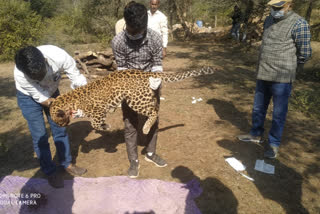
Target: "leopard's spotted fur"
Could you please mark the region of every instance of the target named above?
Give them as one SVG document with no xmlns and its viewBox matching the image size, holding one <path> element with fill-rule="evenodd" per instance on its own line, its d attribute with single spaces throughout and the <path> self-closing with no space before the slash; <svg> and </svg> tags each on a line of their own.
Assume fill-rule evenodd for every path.
<svg viewBox="0 0 320 214">
<path fill-rule="evenodd" d="M 145 72 L 133 69 L 114 72 L 100 79 L 78 88 L 65 94 L 59 96 L 50 106 L 50 113 L 53 120 L 60 126 L 65 126 L 69 124 L 72 111 L 75 111 L 81 109 L 86 117 L 91 118 L 92 127 L 97 130 L 106 130 L 109 126 L 104 123 L 106 118 L 107 112 L 113 113 L 115 110 L 123 100 L 126 100 L 128 106 L 138 113 L 148 117 L 148 118 L 143 127 L 143 133 L 147 134 L 152 126 L 156 121 L 158 116 L 159 106 L 154 92 L 149 86 L 149 77 L 157 78 L 161 78 L 163 82 L 173 82 L 185 79 L 185 78 L 214 73 L 214 69 L 209 67 L 198 70 L 173 73 L 155 72 Z"/>
</svg>

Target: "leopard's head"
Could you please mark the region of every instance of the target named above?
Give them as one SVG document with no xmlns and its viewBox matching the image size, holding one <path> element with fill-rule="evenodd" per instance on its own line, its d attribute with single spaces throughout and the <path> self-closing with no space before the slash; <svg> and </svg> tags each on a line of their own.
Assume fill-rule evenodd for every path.
<svg viewBox="0 0 320 214">
<path fill-rule="evenodd" d="M 55 100 L 50 106 L 50 114 L 51 118 L 54 122 L 60 126 L 64 127 L 68 125 L 70 122 L 72 115 L 72 110 L 66 106 L 61 106 L 59 102 L 59 100 Z"/>
</svg>

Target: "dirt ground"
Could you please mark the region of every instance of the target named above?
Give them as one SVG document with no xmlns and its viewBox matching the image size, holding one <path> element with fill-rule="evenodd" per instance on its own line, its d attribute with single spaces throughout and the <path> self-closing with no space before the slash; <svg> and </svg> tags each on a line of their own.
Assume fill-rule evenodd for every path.
<svg viewBox="0 0 320 214">
<path fill-rule="evenodd" d="M 194 178 L 198 179 L 203 189 L 202 195 L 195 200 L 202 213 L 320 213 L 320 122 L 313 120 L 290 108 L 278 159 L 266 162 L 275 166 L 275 174 L 271 175 L 253 170 L 257 159 L 263 159 L 263 146 L 240 142 L 236 139 L 236 135 L 250 131 L 251 115 L 255 85 L 255 69 L 257 58 L 257 50 L 246 52 L 238 45 L 219 42 L 192 42 L 188 43 L 176 42 L 168 45 L 168 55 L 164 61 L 164 71 L 179 71 L 217 65 L 221 66 L 225 69 L 212 75 L 189 79 L 181 82 L 163 85 L 160 115 L 160 122 L 157 151 L 169 164 L 166 168 L 158 168 L 143 160 L 143 143 L 139 147 L 139 157 L 141 164 L 139 179 L 156 179 L 179 182 L 187 182 Z M 74 120 L 68 128 L 72 144 L 72 156 L 77 164 L 89 170 L 83 177 L 94 177 L 126 175 L 129 164 L 124 141 L 121 108 L 107 118 L 113 129 L 105 133 L 96 133 L 85 119 Z M 9 150 L 1 157 L 0 177 L 10 175 L 29 177 L 43 177 L 33 151 L 30 134 L 16 102 L 13 75 L 13 63 L 0 64 L 0 114 L 1 118 L 0 129 L 0 139 Z M 247 180 L 227 164 L 224 158 L 228 157 L 235 157 L 246 166 L 245 174 L 252 177 L 254 181 Z M 314 58 L 307 66 L 311 67 L 315 65 L 320 57 L 320 45 L 313 42 Z M 63 79 L 60 88 L 62 92 L 69 90 L 69 80 Z M 295 87 L 307 87 L 310 82 L 296 81 Z M 266 123 L 266 135 L 271 123 L 271 114 L 269 111 Z M 202 101 L 192 104 L 193 97 Z"/>
</svg>

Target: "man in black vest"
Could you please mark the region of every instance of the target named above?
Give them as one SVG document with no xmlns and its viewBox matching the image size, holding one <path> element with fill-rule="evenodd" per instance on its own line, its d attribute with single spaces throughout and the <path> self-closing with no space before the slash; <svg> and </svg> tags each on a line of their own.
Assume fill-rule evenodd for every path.
<svg viewBox="0 0 320 214">
<path fill-rule="evenodd" d="M 273 108 L 272 125 L 268 135 L 268 141 L 264 155 L 267 158 L 276 158 L 278 153 L 279 148 L 288 109 L 288 103 L 292 88 L 292 84 L 295 79 L 296 73 L 303 70 L 304 63 L 311 57 L 310 31 L 308 23 L 301 17 L 291 10 L 291 6 L 292 0 L 273 0 L 268 3 L 271 11 L 270 14 L 266 19 L 264 25 L 264 30 L 262 42 L 260 49 L 259 61 L 257 71 L 257 79 L 255 96 L 252 114 L 252 127 L 249 134 L 237 136 L 240 141 L 261 143 L 264 130 L 264 123 L 271 96 L 273 100 Z"/>
</svg>

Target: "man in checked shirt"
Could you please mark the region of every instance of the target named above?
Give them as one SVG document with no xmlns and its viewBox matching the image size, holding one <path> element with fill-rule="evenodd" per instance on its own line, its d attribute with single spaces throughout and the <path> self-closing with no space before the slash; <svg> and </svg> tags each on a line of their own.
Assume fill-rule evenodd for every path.
<svg viewBox="0 0 320 214">
<path fill-rule="evenodd" d="M 112 47 L 118 68 L 118 70 L 133 69 L 143 70 L 146 72 L 162 72 L 162 41 L 161 37 L 158 33 L 147 27 L 148 19 L 147 8 L 143 5 L 135 2 L 131 2 L 124 8 L 124 17 L 126 24 L 126 29 L 115 36 L 112 41 Z M 122 104 L 123 117 L 125 125 L 125 129 L 124 133 L 128 156 L 130 163 L 128 174 L 129 178 L 136 178 L 139 174 L 139 166 L 137 147 L 138 134 L 137 130 L 138 126 L 138 116 L 124 101 Z M 158 126 L 158 120 L 151 129 L 146 138 L 147 143 L 145 160 L 152 162 L 159 167 L 163 167 L 167 166 L 166 161 L 156 154 L 156 149 Z M 155 87 L 151 87 L 157 95 L 158 102 L 160 102 L 159 91 L 159 84 Z"/>
<path fill-rule="evenodd" d="M 273 98 L 273 108 L 272 125 L 268 135 L 268 142 L 265 149 L 264 158 L 276 158 L 278 153 L 279 148 L 288 109 L 288 103 L 291 92 L 293 80 L 295 80 L 296 72 L 301 72 L 305 63 L 311 56 L 310 31 L 308 23 L 301 17 L 291 10 L 292 0 L 273 0 L 268 3 L 271 11 L 270 14 L 266 19 L 264 25 L 264 30 L 262 42 L 260 49 L 259 61 L 257 69 L 257 76 L 256 89 L 252 114 L 252 127 L 249 134 L 237 136 L 240 141 L 261 143 L 264 130 L 264 123 L 268 107 L 271 97 Z"/>
</svg>

